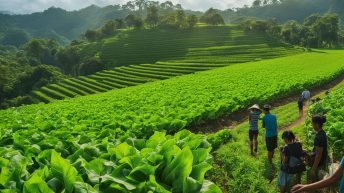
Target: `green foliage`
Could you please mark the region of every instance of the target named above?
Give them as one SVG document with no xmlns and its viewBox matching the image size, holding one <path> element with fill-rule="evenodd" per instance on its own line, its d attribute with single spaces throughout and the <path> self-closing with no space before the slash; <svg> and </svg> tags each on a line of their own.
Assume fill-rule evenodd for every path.
<svg viewBox="0 0 344 193">
<path fill-rule="evenodd" d="M 147 11 L 147 16 L 145 20 L 148 25 L 152 27 L 153 27 L 157 26 L 159 22 L 159 18 L 158 11 L 157 7 L 153 6 L 150 6 Z"/>
<path fill-rule="evenodd" d="M 324 53 L 309 53 L 276 59 L 230 66 L 224 68 L 207 71 L 187 76 L 182 76 L 167 80 L 154 82 L 138 86 L 115 90 L 95 95 L 68 100 L 68 103 L 64 101 L 55 102 L 47 105 L 42 104 L 29 106 L 0 112 L 1 123 L 0 130 L 16 126 L 15 120 L 20 119 L 22 124 L 29 125 L 33 127 L 42 128 L 42 120 L 23 115 L 41 116 L 59 124 L 57 128 L 69 127 L 71 125 L 78 125 L 83 128 L 98 129 L 106 127 L 114 129 L 119 128 L 123 132 L 134 133 L 137 137 L 150 135 L 155 131 L 166 130 L 170 132 L 178 131 L 193 123 L 198 124 L 200 120 L 215 119 L 224 114 L 231 113 L 257 102 L 264 103 L 274 101 L 280 98 L 302 91 L 303 87 L 313 88 L 327 83 L 342 73 L 343 68 L 340 64 L 344 56 L 342 51 L 328 51 Z M 264 92 L 247 86 L 252 84 L 263 89 Z M 70 85 L 78 85 L 75 80 L 65 80 Z M 79 84 L 79 88 L 91 88 L 87 86 Z M 300 72 L 300 68 L 305 69 Z M 72 116 L 73 119 L 67 118 Z"/>
<path fill-rule="evenodd" d="M 262 174 L 262 168 L 265 168 L 264 163 L 260 162 L 257 162 L 257 159 L 251 156 L 247 147 L 245 143 L 237 142 L 232 142 L 228 144 L 221 147 L 216 153 L 217 157 L 221 162 L 223 168 L 227 173 L 229 180 L 227 189 L 231 192 L 246 192 L 250 193 L 259 192 L 269 193 L 276 192 L 276 188 L 272 185 L 269 182 Z M 245 136 L 239 136 L 244 138 Z"/>
<path fill-rule="evenodd" d="M 85 61 L 84 63 L 80 64 L 78 71 L 79 71 L 79 75 L 88 75 L 95 74 L 97 72 L 105 69 L 105 65 L 104 64 L 99 58 L 94 57 Z"/>
<path fill-rule="evenodd" d="M 221 25 L 225 24 L 224 20 L 220 14 L 218 13 L 219 11 L 212 8 L 211 8 L 205 12 L 200 19 L 200 21 L 210 25 Z"/>
<path fill-rule="evenodd" d="M 188 18 L 186 19 L 188 24 L 188 26 L 192 28 L 193 27 L 198 23 L 198 19 L 196 15 L 193 14 L 186 17 Z"/>
<path fill-rule="evenodd" d="M 77 67 L 79 64 L 81 59 L 80 59 L 78 46 L 67 46 L 69 47 L 61 48 L 57 51 L 57 52 L 55 56 L 57 61 L 58 67 L 66 74 L 77 74 L 76 72 Z"/>
<path fill-rule="evenodd" d="M 127 31 L 120 32 L 116 37 L 107 39 L 101 42 L 92 43 L 78 46 L 79 44 L 69 47 L 71 53 L 75 52 L 77 57 L 80 55 L 82 67 L 87 67 L 90 71 L 86 73 L 81 72 L 81 74 L 87 74 L 96 73 L 87 77 L 82 76 L 63 83 L 58 83 L 58 89 L 55 84 L 53 88 L 43 88 L 34 92 L 34 95 L 41 101 L 47 103 L 55 99 L 59 100 L 68 97 L 72 97 L 97 93 L 115 89 L 138 85 L 144 83 L 192 73 L 227 66 L 232 64 L 260 60 L 292 55 L 303 52 L 303 48 L 295 48 L 280 42 L 261 32 L 242 31 L 235 27 L 224 26 L 218 27 L 208 26 L 185 29 L 158 29 Z M 128 65 L 98 72 L 102 68 L 93 68 L 98 65 L 87 65 L 87 60 L 90 56 L 94 55 L 97 60 L 98 56 L 109 67 L 116 65 Z M 59 62 L 69 67 L 74 67 L 72 70 L 75 74 L 80 74 L 74 66 L 79 62 L 68 55 L 67 59 Z M 129 64 L 141 62 L 147 64 L 129 65 Z M 164 61 L 153 64 L 156 60 Z M 76 53 L 81 46 L 80 54 Z M 59 60 L 60 50 L 57 54 Z M 103 62 L 97 62 L 95 63 L 102 64 Z M 165 58 L 170 60 L 165 61 Z"/>
<path fill-rule="evenodd" d="M 344 97 L 343 98 L 344 92 L 344 87 L 342 86 L 332 92 L 322 101 L 317 103 L 311 107 L 310 114 L 326 114 L 327 118 L 327 124 L 326 122 L 324 128 L 327 133 L 329 141 L 329 146 L 334 157 L 339 158 L 343 157 L 344 147 L 344 133 L 343 129 L 344 123 L 343 111 Z M 309 135 L 313 138 L 315 134 L 309 120 L 308 120 L 307 124 Z"/>
<path fill-rule="evenodd" d="M 99 31 L 95 30 L 87 30 L 84 35 L 87 40 L 91 42 L 93 42 L 99 39 L 101 35 L 100 35 Z"/>
<path fill-rule="evenodd" d="M 130 14 L 125 18 L 126 25 L 130 28 L 132 27 L 136 29 L 139 29 L 143 27 L 143 22 L 141 18 L 139 17 L 134 16 L 136 15 Z"/>
<path fill-rule="evenodd" d="M 208 135 L 208 140 L 209 142 L 215 150 L 217 149 L 222 145 L 227 143 L 232 139 L 232 135 L 229 129 L 224 129 L 220 131 L 213 134 Z"/>
<path fill-rule="evenodd" d="M 27 56 L 33 58 L 37 60 L 42 64 L 56 65 L 55 55 L 58 49 L 59 49 L 59 45 L 55 40 L 45 39 L 31 39 L 28 43 L 24 45 L 24 50 Z"/>
<path fill-rule="evenodd" d="M 203 179 L 205 174 L 211 168 L 212 160 L 209 153 L 211 148 L 205 136 L 193 134 L 185 130 L 171 136 L 161 132 L 157 132 L 146 140 L 129 137 L 123 137 L 119 139 L 114 138 L 112 129 L 106 128 L 96 131 L 85 131 L 81 134 L 76 136 L 70 135 L 70 130 L 66 128 L 57 133 L 53 130 L 41 130 L 37 129 L 13 131 L 13 139 L 18 148 L 28 146 L 18 151 L 12 148 L 10 144 L 3 144 L 8 142 L 7 135 L 0 139 L 2 145 L 0 161 L 1 190 L 6 189 L 15 192 L 62 192 L 136 192 L 159 192 L 163 193 L 174 192 L 178 193 L 207 192 L 220 193 L 221 191 L 217 186 Z M 34 161 L 38 164 L 30 165 Z M 50 136 L 46 140 L 44 136 Z"/>
<path fill-rule="evenodd" d="M 15 30 L 11 30 L 7 32 L 6 32 L 5 36 L 2 38 L 1 43 L 5 45 L 12 45 L 17 47 L 21 46 L 29 41 L 30 37 L 30 36 L 26 31 L 19 29 L 13 29 Z"/>
<path fill-rule="evenodd" d="M 244 30 L 249 31 L 254 31 L 267 32 L 272 35 L 276 37 L 280 38 L 287 42 L 295 45 L 299 45 L 307 47 L 320 48 L 332 48 L 339 45 L 341 41 L 340 38 L 340 32 L 339 19 L 338 15 L 331 13 L 333 14 L 326 14 L 322 16 L 318 14 L 313 14 L 305 19 L 303 25 L 295 20 L 290 20 L 281 26 L 279 26 L 275 20 L 258 20 L 254 18 L 244 19 L 240 21 L 240 25 Z"/>
</svg>

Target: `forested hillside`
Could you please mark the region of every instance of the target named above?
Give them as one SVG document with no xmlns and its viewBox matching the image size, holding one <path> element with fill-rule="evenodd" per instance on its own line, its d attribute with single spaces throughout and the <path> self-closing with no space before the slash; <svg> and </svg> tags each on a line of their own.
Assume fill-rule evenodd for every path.
<svg viewBox="0 0 344 193">
<path fill-rule="evenodd" d="M 289 20 L 293 19 L 299 22 L 303 22 L 305 18 L 312 14 L 316 13 L 323 14 L 327 12 L 334 12 L 338 14 L 343 21 L 344 19 L 344 1 L 340 0 L 255 0 L 252 5 L 247 6 L 242 8 L 234 9 L 235 10 L 229 9 L 220 13 L 224 18 L 226 22 L 234 22 L 238 20 L 243 17 L 254 17 L 262 19 L 268 19 L 275 18 L 279 23 L 283 23 Z"/>
</svg>

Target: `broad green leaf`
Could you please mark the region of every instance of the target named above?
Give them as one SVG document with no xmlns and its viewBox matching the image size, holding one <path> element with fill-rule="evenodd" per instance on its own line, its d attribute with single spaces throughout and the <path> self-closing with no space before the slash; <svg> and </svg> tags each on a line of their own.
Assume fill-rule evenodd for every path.
<svg viewBox="0 0 344 193">
<path fill-rule="evenodd" d="M 156 132 L 147 140 L 146 145 L 146 147 L 151 148 L 155 148 L 160 144 L 166 140 L 166 134 L 163 132 Z"/>
<path fill-rule="evenodd" d="M 117 159 L 121 159 L 128 156 L 133 156 L 138 154 L 138 149 L 137 151 L 134 147 L 130 146 L 126 143 L 123 143 L 119 145 L 116 148 L 108 150 L 110 151 L 114 151 L 115 154 Z"/>
<path fill-rule="evenodd" d="M 77 181 L 78 177 L 78 173 L 74 167 L 66 160 L 61 157 L 56 151 L 52 151 L 51 158 L 51 166 L 52 174 L 54 175 L 63 182 L 67 193 L 72 193 L 73 191 L 73 183 L 75 183 Z"/>
<path fill-rule="evenodd" d="M 74 192 L 72 193 L 100 193 L 93 188 L 93 187 L 86 183 L 82 182 L 76 182 L 72 185 L 74 185 Z"/>
<path fill-rule="evenodd" d="M 207 180 L 205 180 L 203 184 L 202 188 L 200 192 L 203 193 L 222 193 L 222 191 L 218 186 L 211 182 Z"/>
<path fill-rule="evenodd" d="M 64 188 L 63 181 L 62 181 L 55 177 L 55 178 L 50 179 L 47 183 L 51 189 L 55 192 L 61 192 Z"/>
<path fill-rule="evenodd" d="M 192 170 L 193 156 L 191 151 L 189 147 L 185 147 L 182 151 L 179 152 L 169 165 L 163 170 L 162 177 L 163 181 L 168 184 L 173 186 L 173 189 L 177 191 L 177 192 L 181 192 L 182 190 L 182 186 L 187 177 L 191 174 Z"/>
<path fill-rule="evenodd" d="M 197 165 L 194 165 L 192 168 L 192 172 L 190 176 L 201 183 L 203 183 L 204 179 L 205 173 L 211 169 L 212 169 L 212 165 L 208 164 L 210 163 L 204 162 Z"/>
<path fill-rule="evenodd" d="M 143 164 L 141 165 L 136 167 L 130 172 L 129 177 L 135 180 L 142 182 L 147 181 L 149 176 L 152 175 L 154 175 L 155 171 L 155 167 L 152 166 L 148 164 Z"/>
<path fill-rule="evenodd" d="M 9 160 L 4 158 L 0 157 L 0 168 L 7 166 L 7 165 L 9 162 Z"/>
<path fill-rule="evenodd" d="M 156 179 L 154 175 L 150 175 L 149 178 L 149 182 L 147 182 L 147 185 L 149 189 L 156 193 L 172 193 L 169 191 L 164 187 L 157 182 Z"/>
<path fill-rule="evenodd" d="M 188 178 L 184 181 L 183 188 L 183 193 L 197 193 L 201 190 L 202 186 L 202 184 L 196 180 L 191 177 L 186 177 Z"/>
<path fill-rule="evenodd" d="M 111 166 L 109 167 L 105 165 L 105 160 L 99 159 L 95 159 L 85 165 L 86 172 L 90 181 L 94 184 L 102 183 L 101 182 L 102 176 L 111 172 L 110 168 L 112 168 Z"/>
<path fill-rule="evenodd" d="M 192 151 L 194 158 L 194 162 L 193 164 L 195 165 L 205 161 L 206 160 L 207 160 L 210 150 L 210 149 L 199 148 L 197 149 Z"/>
<path fill-rule="evenodd" d="M 31 178 L 27 181 L 24 183 L 24 187 L 23 192 L 26 193 L 54 193 L 49 187 L 46 182 L 41 179 L 37 174 L 33 174 Z"/>
</svg>

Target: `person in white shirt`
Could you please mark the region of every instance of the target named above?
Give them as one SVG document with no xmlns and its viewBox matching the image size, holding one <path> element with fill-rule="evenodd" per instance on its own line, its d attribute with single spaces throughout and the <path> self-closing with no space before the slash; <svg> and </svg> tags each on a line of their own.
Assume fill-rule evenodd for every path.
<svg viewBox="0 0 344 193">
<path fill-rule="evenodd" d="M 311 97 L 311 94 L 309 90 L 306 90 L 302 92 L 302 96 L 305 101 L 309 101 Z"/>
</svg>

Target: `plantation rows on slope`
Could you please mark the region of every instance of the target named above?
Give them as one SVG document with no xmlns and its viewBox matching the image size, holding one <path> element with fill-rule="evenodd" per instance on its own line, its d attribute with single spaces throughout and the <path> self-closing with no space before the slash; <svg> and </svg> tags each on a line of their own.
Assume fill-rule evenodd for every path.
<svg viewBox="0 0 344 193">
<path fill-rule="evenodd" d="M 311 107 L 310 112 L 312 114 L 326 114 L 327 118 L 327 122 L 324 127 L 328 135 L 331 151 L 332 149 L 333 156 L 341 158 L 344 151 L 344 121 L 344 86 L 342 86 L 332 92 L 322 101 L 317 103 Z M 309 134 L 314 134 L 314 132 L 308 119 L 308 128 Z"/>
<path fill-rule="evenodd" d="M 96 54 L 100 52 L 101 58 L 106 62 L 113 66 L 123 66 L 108 70 L 102 71 L 93 75 L 77 78 L 69 79 L 59 83 L 50 85 L 39 90 L 33 91 L 32 95 L 39 101 L 47 103 L 57 99 L 71 98 L 91 94 L 103 92 L 110 90 L 123 88 L 157 80 L 167 79 L 171 77 L 207 70 L 219 67 L 227 66 L 234 63 L 240 63 L 264 59 L 268 59 L 301 53 L 304 49 L 291 47 L 261 33 L 244 32 L 236 27 L 225 26 L 219 27 L 210 26 L 184 30 L 162 30 L 158 29 L 148 30 L 128 31 L 122 32 L 118 35 L 99 43 L 90 44 L 83 49 L 83 56 L 88 57 Z"/>
<path fill-rule="evenodd" d="M 80 192 L 88 190 L 90 192 L 107 192 L 111 191 L 124 192 L 220 192 L 217 187 L 204 179 L 204 175 L 211 167 L 210 147 L 204 136 L 182 131 L 174 136 L 165 137 L 164 133 L 156 133 L 151 137 L 154 131 L 178 132 L 189 124 L 212 118 L 244 108 L 253 103 L 271 101 L 298 91 L 304 87 L 308 88 L 324 84 L 343 73 L 344 51 L 329 51 L 325 53 L 311 53 L 264 61 L 231 66 L 191 75 L 177 77 L 167 80 L 88 96 L 45 104 L 34 105 L 0 111 L 0 169 L 0 189 L 9 189 L 19 192 L 33 192 L 38 188 L 47 192 Z"/>
<path fill-rule="evenodd" d="M 131 131 L 139 136 L 152 134 L 153 130 L 160 130 L 177 131 L 192 123 L 197 123 L 202 120 L 215 118 L 225 113 L 230 113 L 256 102 L 265 102 L 277 99 L 303 89 L 321 85 L 339 75 L 343 71 L 344 51 L 328 51 L 324 53 L 309 53 L 265 61 L 234 65 L 227 67 L 203 72 L 191 75 L 176 77 L 171 79 L 94 95 L 54 102 L 48 105 L 42 104 L 34 105 L 3 111 L 0 114 L 1 121 L 0 128 L 7 130 L 12 127 L 14 131 L 35 128 L 47 129 L 51 132 L 58 132 L 58 128 L 67 127 L 73 130 L 74 128 L 93 129 L 107 128 L 117 130 L 120 134 L 127 131 Z"/>
</svg>

